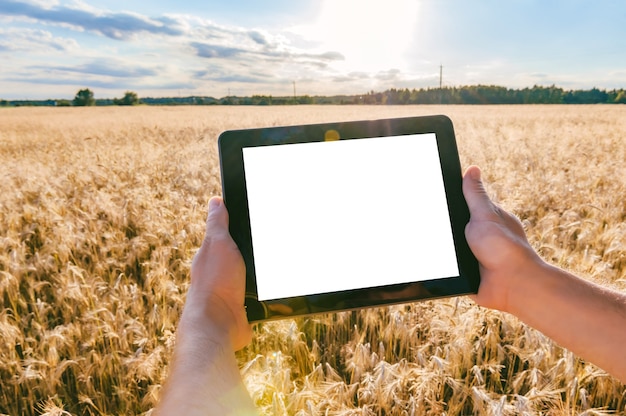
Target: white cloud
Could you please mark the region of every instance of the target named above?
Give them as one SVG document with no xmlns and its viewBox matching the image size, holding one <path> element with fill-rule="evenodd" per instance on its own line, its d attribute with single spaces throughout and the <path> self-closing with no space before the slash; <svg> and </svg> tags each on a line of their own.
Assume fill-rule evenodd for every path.
<svg viewBox="0 0 626 416">
<path fill-rule="evenodd" d="M 396 77 L 393 72 L 367 71 L 354 71 L 342 81 L 343 71 L 340 67 L 346 63 L 344 51 L 324 48 L 306 41 L 299 35 L 282 28 L 275 30 L 220 25 L 203 17 L 179 14 L 166 14 L 154 17 L 128 12 L 112 11 L 93 7 L 83 1 L 45 3 L 37 1 L 4 0 L 0 5 L 0 15 L 4 14 L 6 19 L 22 19 L 21 26 L 30 25 L 33 29 L 14 28 L 0 45 L 0 51 L 21 51 L 22 71 L 13 68 L 12 74 L 22 74 L 22 81 L 39 83 L 48 78 L 47 74 L 55 74 L 54 84 L 67 84 L 78 78 L 80 82 L 97 84 L 102 86 L 132 83 L 139 86 L 152 84 L 177 85 L 182 81 L 190 88 L 192 84 L 202 86 L 204 93 L 219 84 L 227 84 L 235 89 L 258 84 L 261 93 L 279 94 L 283 85 L 298 80 L 326 81 L 325 92 L 332 90 L 331 80 L 340 81 L 351 88 L 359 85 L 358 79 L 374 82 L 378 77 L 390 81 Z M 41 59 L 41 45 L 46 45 L 50 51 L 68 51 L 73 48 L 72 53 L 55 59 Z M 163 70 L 163 61 L 179 70 Z M 37 25 L 52 28 L 49 30 L 35 29 Z M 79 41 L 68 38 L 74 31 Z M 123 61 L 132 63 L 134 70 L 128 65 L 119 64 Z M 64 33 L 64 37 L 56 36 L 52 32 Z M 12 75 L 12 83 L 19 79 Z M 142 59 L 138 65 L 138 53 Z"/>
<path fill-rule="evenodd" d="M 58 0 L 24 0 L 21 2 L 28 4 L 44 9 L 51 9 L 60 5 L 60 1 Z"/>
<path fill-rule="evenodd" d="M 160 1 L 153 9 L 145 0 L 134 2 L 95 0 L 0 0 L 0 90 L 5 94 L 17 83 L 31 94 L 40 94 L 46 82 L 62 96 L 63 88 L 78 83 L 102 89 L 100 95 L 118 96 L 120 87 L 131 89 L 143 94 L 157 95 L 177 88 L 176 94 L 226 95 L 229 89 L 238 94 L 291 94 L 294 80 L 298 82 L 298 93 L 311 95 L 353 93 L 391 88 L 437 87 L 439 83 L 439 64 L 443 64 L 443 83 L 449 87 L 479 83 L 523 87 L 554 82 L 557 86 L 590 88 L 594 84 L 601 88 L 623 87 L 626 83 L 623 61 L 623 37 L 611 36 L 600 60 L 595 50 L 581 57 L 559 44 L 560 58 L 554 55 L 554 45 L 541 49 L 544 43 L 514 44 L 515 38 L 490 39 L 480 42 L 490 30 L 466 26 L 480 12 L 460 1 L 432 2 L 408 0 L 327 0 L 315 4 L 320 14 L 288 20 L 288 25 L 267 24 L 267 18 L 246 19 L 260 22 L 258 27 L 220 24 L 219 20 L 209 20 L 206 4 L 197 14 L 166 13 L 166 2 Z M 107 7 L 136 7 L 144 13 L 106 9 Z M 533 38 L 551 39 L 540 26 Z M 490 14 L 480 21 L 490 21 L 500 17 Z M 560 39 L 572 34 L 561 27 Z M 271 6 L 263 6 L 263 13 L 272 14 Z M 532 49 L 532 57 L 522 55 L 527 49 Z M 517 37 L 528 40 L 525 32 Z M 185 4 L 185 10 L 192 10 L 193 6 Z"/>
<path fill-rule="evenodd" d="M 51 51 L 59 51 L 66 52 L 78 49 L 78 44 L 75 40 L 70 38 L 56 37 L 50 32 L 45 30 L 22 28 L 18 29 L 14 28 L 0 28 L 0 51 L 21 52 L 45 53 Z"/>
<path fill-rule="evenodd" d="M 119 40 L 128 38 L 139 33 L 149 33 L 171 35 L 177 35 L 181 34 L 180 30 L 170 18 L 161 19 L 152 19 L 136 13 L 126 12 L 109 12 L 91 7 L 81 1 L 71 6 L 67 6 L 56 3 L 53 7 L 37 2 L 27 2 L 12 0 L 3 0 L 0 4 L 0 14 L 35 20 L 47 24 L 54 24 L 97 33 L 113 39 Z"/>
</svg>

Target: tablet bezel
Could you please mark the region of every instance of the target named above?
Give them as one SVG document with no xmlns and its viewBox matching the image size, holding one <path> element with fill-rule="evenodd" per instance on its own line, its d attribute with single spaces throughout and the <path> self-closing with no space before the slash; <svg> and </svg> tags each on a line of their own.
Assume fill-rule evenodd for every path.
<svg viewBox="0 0 626 416">
<path fill-rule="evenodd" d="M 469 211 L 462 193 L 462 176 L 458 152 L 452 123 L 447 116 L 428 116 L 302 125 L 225 131 L 219 136 L 218 141 L 223 196 L 230 218 L 229 230 L 243 257 L 246 267 L 246 291 L 245 304 L 249 322 L 303 315 L 411 302 L 421 300 L 476 293 L 480 281 L 478 264 L 465 239 L 464 229 L 469 219 Z M 453 277 L 377 287 L 262 301 L 257 301 L 257 289 L 242 149 L 249 147 L 328 141 L 330 131 L 334 140 L 350 140 L 379 137 L 434 133 L 436 138 L 459 274 Z"/>
</svg>

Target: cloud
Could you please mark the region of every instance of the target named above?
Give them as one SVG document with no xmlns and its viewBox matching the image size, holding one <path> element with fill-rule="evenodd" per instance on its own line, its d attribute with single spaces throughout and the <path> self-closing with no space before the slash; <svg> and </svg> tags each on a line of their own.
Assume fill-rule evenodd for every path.
<svg viewBox="0 0 626 416">
<path fill-rule="evenodd" d="M 338 75 L 333 77 L 333 82 L 342 83 L 347 83 L 351 82 L 367 80 L 388 81 L 396 81 L 400 79 L 401 71 L 397 69 L 390 69 L 385 71 L 381 71 L 374 74 L 362 71 L 353 71 L 346 74 Z"/>
<path fill-rule="evenodd" d="M 303 62 L 310 61 L 316 61 L 323 62 L 336 61 L 345 59 L 343 55 L 338 52 L 333 51 L 313 54 L 294 50 L 276 50 L 268 48 L 258 48 L 258 45 L 243 45 L 236 47 L 195 41 L 190 43 L 195 52 L 198 57 L 207 58 L 232 58 L 236 57 L 253 59 L 257 60 L 262 59 L 274 61 L 279 61 L 292 62 L 299 61 Z M 235 43 L 232 38 L 229 43 Z M 268 45 L 267 41 L 264 45 Z"/>
<path fill-rule="evenodd" d="M 351 82 L 355 80 L 355 79 L 347 75 L 343 75 L 339 76 L 336 76 L 332 78 L 332 81 L 338 83 L 342 83 Z"/>
<path fill-rule="evenodd" d="M 366 79 L 370 77 L 368 73 L 364 72 L 360 72 L 356 71 L 358 72 L 352 72 L 348 74 L 352 79 Z"/>
<path fill-rule="evenodd" d="M 314 50 L 294 44 L 289 32 L 282 29 L 276 31 L 219 25 L 198 16 L 170 14 L 151 17 L 135 13 L 111 11 L 93 7 L 79 0 L 68 3 L 40 0 L 0 0 L 0 15 L 9 21 L 21 20 L 23 24 L 56 26 L 98 35 L 106 39 L 95 40 L 102 46 L 95 50 L 81 48 L 75 40 L 54 37 L 47 31 L 30 29 L 19 35 L 17 26 L 10 40 L 8 36 L 0 37 L 0 52 L 20 50 L 26 51 L 31 55 L 22 70 L 54 73 L 61 78 L 79 78 L 77 74 L 100 80 L 106 77 L 120 79 L 159 79 L 164 82 L 182 77 L 190 80 L 195 72 L 200 80 L 218 83 L 272 83 L 282 79 L 297 79 L 303 77 L 320 79 L 333 73 L 332 63 L 346 60 L 344 55 L 338 51 Z M 74 47 L 77 51 L 61 61 L 38 57 L 42 44 L 50 50 L 64 51 Z M 177 70 L 158 72 L 164 58 L 178 66 Z M 123 41 L 134 40 L 140 35 L 146 35 L 138 42 L 117 44 L 106 43 L 107 39 Z M 142 49 L 143 60 L 138 66 L 136 57 L 131 56 L 139 45 Z M 218 70 L 203 71 L 208 62 Z M 86 42 L 93 42 L 87 38 L 81 37 Z"/>
<path fill-rule="evenodd" d="M 342 54 L 338 52 L 334 51 L 330 51 L 324 53 L 320 55 L 320 57 L 326 60 L 345 60 L 345 56 Z"/>
<path fill-rule="evenodd" d="M 345 60 L 344 54 L 336 50 L 319 49 L 319 45 L 297 43 L 289 29 L 269 30 L 220 25 L 199 16 L 176 14 L 159 15 L 150 17 L 136 13 L 106 10 L 90 6 L 81 0 L 29 0 L 0 0 L 0 21 L 8 22 L 8 26 L 0 26 L 0 54 L 20 52 L 20 61 L 14 60 L 10 72 L 5 75 L 20 83 L 33 84 L 33 91 L 40 90 L 39 84 L 47 83 L 60 86 L 77 84 L 109 89 L 125 88 L 140 89 L 147 85 L 174 85 L 183 89 L 201 88 L 204 92 L 222 83 L 231 86 L 256 84 L 269 90 L 290 80 L 328 80 L 339 74 L 333 64 Z M 345 80 L 351 81 L 373 77 L 366 74 L 351 74 Z M 67 38 L 72 31 L 82 33 L 76 36 L 76 40 Z M 0 75 L 0 82 L 8 80 Z"/>
<path fill-rule="evenodd" d="M 309 77 L 313 79 L 320 79 L 331 70 L 328 67 L 330 63 L 345 59 L 341 53 L 334 51 L 314 53 L 293 47 L 283 41 L 278 35 L 272 36 L 266 33 L 214 27 L 211 33 L 211 38 L 206 41 L 193 41 L 189 43 L 196 56 L 210 62 L 211 68 L 196 71 L 194 78 L 216 83 L 243 84 L 272 84 L 284 82 L 285 79 L 298 79 L 304 77 Z"/>
<path fill-rule="evenodd" d="M 359 81 L 367 80 L 372 78 L 370 74 L 366 72 L 358 71 L 354 71 L 349 73 L 335 76 L 332 79 L 333 82 L 341 83 L 345 83 Z"/>
<path fill-rule="evenodd" d="M 237 83 L 260 83 L 273 82 L 276 78 L 274 74 L 267 72 L 263 72 L 258 70 L 254 70 L 249 72 L 243 72 L 239 73 L 231 69 L 220 66 L 211 66 L 211 67 L 203 70 L 197 71 L 193 74 L 193 78 L 199 80 L 218 82 Z"/>
<path fill-rule="evenodd" d="M 196 85 L 189 82 L 139 82 L 135 80 L 110 80 L 93 78 L 87 79 L 65 78 L 37 76 L 12 76 L 2 80 L 4 81 L 17 84 L 24 83 L 36 85 L 65 86 L 96 88 L 111 90 L 135 90 L 139 89 L 146 90 L 150 89 L 169 90 L 194 89 Z"/>
<path fill-rule="evenodd" d="M 154 68 L 146 68 L 138 66 L 135 64 L 130 65 L 118 60 L 112 59 L 103 60 L 102 58 L 88 63 L 71 66 L 33 66 L 34 69 L 43 69 L 49 71 L 55 71 L 69 73 L 78 73 L 83 74 L 104 76 L 118 78 L 138 78 L 158 75 L 159 72 Z"/>
<path fill-rule="evenodd" d="M 375 76 L 375 78 L 381 81 L 386 81 L 395 80 L 399 77 L 400 73 L 400 69 L 388 69 L 390 70 L 382 71 L 378 72 Z"/>
<path fill-rule="evenodd" d="M 24 2 L 13 0 L 3 0 L 0 4 L 0 14 L 27 18 L 46 23 L 65 25 L 81 30 L 95 32 L 110 38 L 120 40 L 129 38 L 136 34 L 144 32 L 153 34 L 176 35 L 183 35 L 183 31 L 179 26 L 177 21 L 171 17 L 165 17 L 153 19 L 134 13 L 126 12 L 107 12 L 85 6 L 81 2 L 72 7 L 66 6 L 55 3 L 50 7 L 38 2 Z"/>
<path fill-rule="evenodd" d="M 50 50 L 59 51 L 68 51 L 79 47 L 75 40 L 53 36 L 50 32 L 44 30 L 23 28 L 18 29 L 14 28 L 10 28 L 6 29 L 0 28 L 0 51 L 34 51 L 38 53 L 45 52 Z"/>
<path fill-rule="evenodd" d="M 265 35 L 259 31 L 255 30 L 248 32 L 249 37 L 255 42 L 260 45 L 268 46 L 270 43 Z"/>
<path fill-rule="evenodd" d="M 128 89 L 135 90 L 158 89 L 162 90 L 177 89 L 192 89 L 196 87 L 195 82 L 191 77 L 181 73 L 174 67 L 151 67 L 139 65 L 134 61 L 128 61 L 114 58 L 110 59 L 96 59 L 89 62 L 75 65 L 33 65 L 18 67 L 4 74 L 0 74 L 0 83 L 25 84 L 33 85 L 38 90 L 40 85 L 61 86 L 79 86 L 112 90 Z"/>
<path fill-rule="evenodd" d="M 205 43 L 197 42 L 191 42 L 191 45 L 196 51 L 197 56 L 204 58 L 231 58 L 241 54 L 245 52 L 245 51 L 239 48 L 218 45 L 214 45 Z"/>
<path fill-rule="evenodd" d="M 619 79 L 623 80 L 626 79 L 626 70 L 620 69 L 616 70 L 608 71 L 607 75 L 611 78 L 614 79 Z"/>
<path fill-rule="evenodd" d="M 97 59 L 89 62 L 72 65 L 66 63 L 45 65 L 36 64 L 14 67 L 4 73 L 0 74 L 0 84 L 3 88 L 4 94 L 15 94 L 19 97 L 31 94 L 37 95 L 47 91 L 51 96 L 62 97 L 75 92 L 75 88 L 98 88 L 98 96 L 115 96 L 119 91 L 130 90 L 138 91 L 143 96 L 143 91 L 152 90 L 166 91 L 170 90 L 193 89 L 197 87 L 196 82 L 173 68 L 163 67 L 149 67 L 142 65 L 137 65 L 135 62 L 112 58 L 107 60 Z M 21 86 L 18 93 L 14 92 L 17 85 Z"/>
<path fill-rule="evenodd" d="M 36 5 L 42 8 L 51 8 L 60 4 L 60 0 L 23 0 L 22 3 L 27 3 L 32 5 Z"/>
<path fill-rule="evenodd" d="M 233 82 L 248 83 L 253 83 L 266 82 L 267 79 L 253 76 L 249 75 L 227 75 L 223 76 L 218 76 L 207 78 L 209 80 L 219 82 L 225 82 L 229 83 Z"/>
</svg>

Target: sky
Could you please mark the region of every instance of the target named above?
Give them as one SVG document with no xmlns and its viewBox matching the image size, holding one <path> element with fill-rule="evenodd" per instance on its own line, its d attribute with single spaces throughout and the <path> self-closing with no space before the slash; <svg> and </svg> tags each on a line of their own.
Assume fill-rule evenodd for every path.
<svg viewBox="0 0 626 416">
<path fill-rule="evenodd" d="M 96 98 L 122 97 L 126 91 L 134 91 L 141 97 L 211 96 L 215 97 L 263 95 L 284 96 L 315 95 L 360 94 L 392 88 L 423 88 L 449 86 L 485 84 L 517 88 L 554 85 L 567 89 L 626 89 L 626 1 L 611 0 L 215 0 L 0 0 L 0 99 L 71 99 L 80 88 L 91 88 Z"/>
</svg>

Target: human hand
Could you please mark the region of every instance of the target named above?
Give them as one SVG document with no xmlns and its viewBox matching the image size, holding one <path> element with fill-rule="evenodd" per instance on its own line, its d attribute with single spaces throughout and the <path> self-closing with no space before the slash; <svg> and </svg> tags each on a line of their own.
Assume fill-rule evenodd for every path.
<svg viewBox="0 0 626 416">
<path fill-rule="evenodd" d="M 206 224 L 206 233 L 201 247 L 194 258 L 191 269 L 191 282 L 178 328 L 174 353 L 170 366 L 170 373 L 161 394 L 161 398 L 154 414 L 163 415 L 177 414 L 194 415 L 219 414 L 255 415 L 257 412 L 241 378 L 234 352 L 250 342 L 252 334 L 251 328 L 248 323 L 244 306 L 245 282 L 245 265 L 241 255 L 228 230 L 228 213 L 221 198 L 212 198 L 209 204 L 209 212 Z"/>
<path fill-rule="evenodd" d="M 179 326 L 179 330 L 182 337 L 207 340 L 211 342 L 222 342 L 224 337 L 228 340 L 234 350 L 240 349 L 250 342 L 252 335 L 251 327 L 248 322 L 244 306 L 245 284 L 245 264 L 238 248 L 230 236 L 228 228 L 229 220 L 228 213 L 222 199 L 214 196 L 209 203 L 209 210 L 206 226 L 206 233 L 202 245 L 194 258 L 191 269 L 191 282 L 186 302 Z"/>
<path fill-rule="evenodd" d="M 623 354 L 626 336 L 626 297 L 624 293 L 609 289 L 548 264 L 541 259 L 529 244 L 520 221 L 492 202 L 488 197 L 480 178 L 480 170 L 474 165 L 467 169 L 463 178 L 463 190 L 470 212 L 470 220 L 465 229 L 465 233 L 469 246 L 478 260 L 481 277 L 478 293 L 471 297 L 480 305 L 511 313 L 578 355 L 594 363 L 625 382 L 626 378 L 626 361 Z"/>
<path fill-rule="evenodd" d="M 507 212 L 490 200 L 482 183 L 480 169 L 476 166 L 470 166 L 466 171 L 463 178 L 463 192 L 470 211 L 470 220 L 465 229 L 465 234 L 470 248 L 478 260 L 481 278 L 478 293 L 472 297 L 479 305 L 504 311 L 511 312 L 511 295 L 524 279 L 531 279 L 536 272 L 544 263 L 529 244 L 521 222 L 513 215 Z"/>
</svg>

